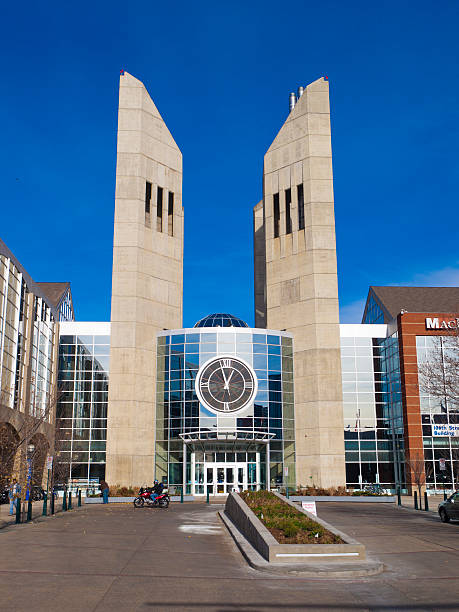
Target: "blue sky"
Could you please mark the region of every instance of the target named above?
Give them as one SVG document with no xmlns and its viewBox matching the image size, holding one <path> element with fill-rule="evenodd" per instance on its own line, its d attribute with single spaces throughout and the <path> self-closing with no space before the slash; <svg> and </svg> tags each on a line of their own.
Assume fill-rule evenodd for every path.
<svg viewBox="0 0 459 612">
<path fill-rule="evenodd" d="M 3 60 L 1 88 L 2 144 L 0 151 L 2 193 L 0 235 L 36 281 L 71 281 L 78 320 L 109 320 L 116 150 L 117 93 L 120 68 L 143 80 L 184 155 L 183 199 L 185 214 L 184 325 L 190 325 L 209 312 L 226 311 L 253 322 L 252 208 L 262 197 L 262 157 L 287 116 L 289 92 L 326 74 L 330 80 L 336 224 L 342 322 L 359 322 L 369 284 L 459 285 L 459 270 L 457 197 L 459 182 L 458 2 L 349 2 L 335 1 L 278 3 L 268 0 L 248 2 L 155 2 L 31 3 L 3 6 L 0 39 Z"/>
</svg>

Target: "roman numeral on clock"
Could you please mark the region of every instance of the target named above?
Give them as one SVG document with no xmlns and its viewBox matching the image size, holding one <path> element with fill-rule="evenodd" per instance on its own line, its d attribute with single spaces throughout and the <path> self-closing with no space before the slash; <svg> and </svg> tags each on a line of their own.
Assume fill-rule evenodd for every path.
<svg viewBox="0 0 459 612">
<path fill-rule="evenodd" d="M 222 368 L 230 368 L 231 366 L 231 359 L 223 359 L 219 361 Z"/>
</svg>

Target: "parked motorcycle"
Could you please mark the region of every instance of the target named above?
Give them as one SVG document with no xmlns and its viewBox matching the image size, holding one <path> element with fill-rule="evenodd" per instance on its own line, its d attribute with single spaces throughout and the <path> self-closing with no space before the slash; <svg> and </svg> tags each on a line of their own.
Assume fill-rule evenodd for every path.
<svg viewBox="0 0 459 612">
<path fill-rule="evenodd" d="M 167 508 L 170 502 L 170 498 L 167 491 L 165 491 L 154 499 L 151 498 L 152 493 L 152 489 L 145 489 L 147 490 L 140 489 L 138 496 L 134 500 L 134 507 L 139 508 L 144 507 L 144 505 L 151 507 L 158 507 Z"/>
</svg>

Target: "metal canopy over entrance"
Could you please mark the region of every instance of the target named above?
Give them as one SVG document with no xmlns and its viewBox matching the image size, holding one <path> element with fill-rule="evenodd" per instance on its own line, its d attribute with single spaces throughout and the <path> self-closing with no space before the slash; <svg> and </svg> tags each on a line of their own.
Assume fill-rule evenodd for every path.
<svg viewBox="0 0 459 612">
<path fill-rule="evenodd" d="M 191 495 L 225 495 L 236 490 L 257 490 L 265 486 L 269 489 L 269 477 L 266 483 L 261 483 L 260 456 L 262 452 L 266 452 L 266 465 L 269 466 L 270 448 L 270 441 L 275 434 L 262 431 L 233 430 L 219 431 L 200 430 L 189 433 L 179 434 L 183 442 L 183 456 L 187 457 L 187 448 L 191 451 L 190 456 Z M 185 481 L 187 470 L 186 460 L 183 464 L 183 476 Z"/>
</svg>

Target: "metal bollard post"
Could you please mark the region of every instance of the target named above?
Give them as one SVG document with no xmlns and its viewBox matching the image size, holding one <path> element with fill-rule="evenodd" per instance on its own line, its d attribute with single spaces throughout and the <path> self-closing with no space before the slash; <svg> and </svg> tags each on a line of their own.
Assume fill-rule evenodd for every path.
<svg viewBox="0 0 459 612">
<path fill-rule="evenodd" d="M 31 496 L 29 496 L 27 512 L 27 522 L 30 522 L 32 519 L 32 501 Z"/>
<path fill-rule="evenodd" d="M 209 487 L 207 487 L 206 500 L 206 504 L 209 504 L 210 503 L 209 494 Z"/>
<path fill-rule="evenodd" d="M 55 511 L 55 496 L 54 491 L 51 491 L 50 511 L 51 515 L 54 515 Z"/>
<path fill-rule="evenodd" d="M 286 490 L 286 498 L 289 499 L 289 489 L 287 485 Z"/>
<path fill-rule="evenodd" d="M 418 510 L 419 509 L 418 506 L 418 502 L 417 491 L 414 491 L 414 509 Z"/>
<path fill-rule="evenodd" d="M 63 511 L 67 511 L 67 495 L 65 491 L 63 492 L 62 509 Z"/>
<path fill-rule="evenodd" d="M 81 490 L 79 490 L 78 493 L 78 507 L 81 507 L 82 503 L 82 499 Z"/>
<path fill-rule="evenodd" d="M 397 500 L 398 506 L 400 506 L 402 505 L 401 498 L 401 489 L 399 485 L 397 488 Z"/>
<path fill-rule="evenodd" d="M 71 510 L 72 508 L 72 496 L 71 491 L 69 491 L 68 496 L 68 510 Z"/>
<path fill-rule="evenodd" d="M 43 508 L 42 515 L 45 516 L 47 515 L 47 492 L 45 491 L 43 495 Z"/>
<path fill-rule="evenodd" d="M 180 503 L 183 503 L 184 501 L 183 487 L 182 485 L 180 492 Z"/>
<path fill-rule="evenodd" d="M 425 511 L 429 511 L 428 498 L 427 492 L 425 490 L 424 495 L 424 509 Z"/>
<path fill-rule="evenodd" d="M 16 501 L 16 516 L 15 523 L 17 524 L 21 523 L 21 498 L 17 498 Z"/>
</svg>

